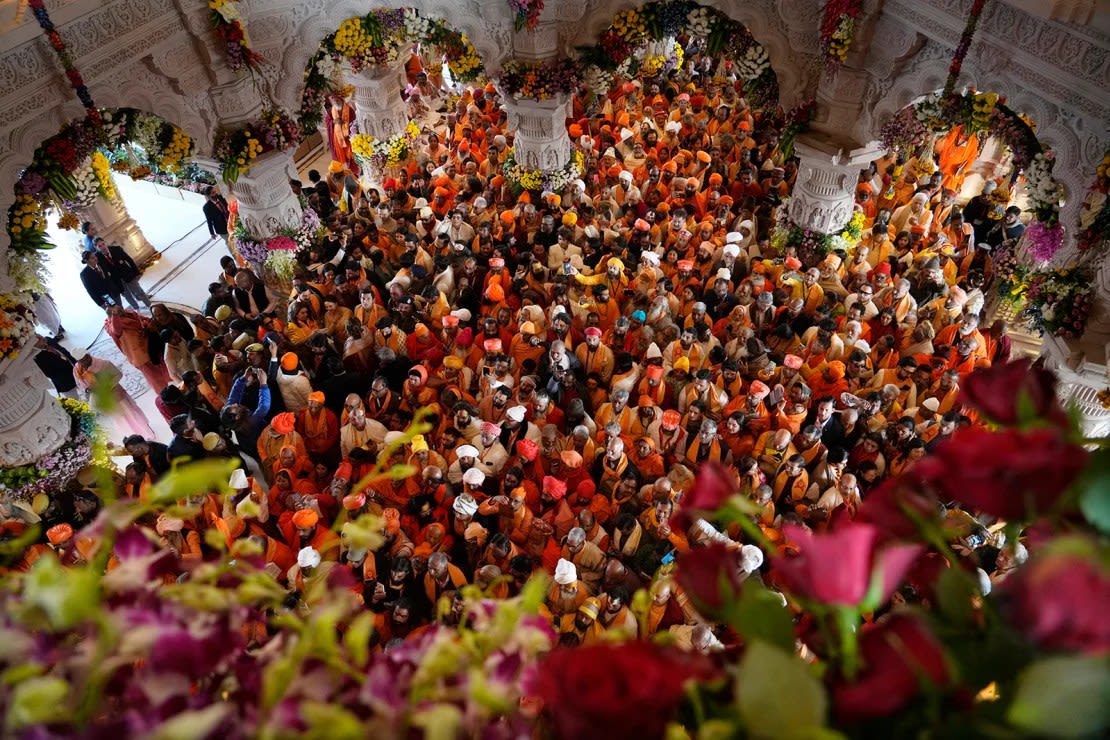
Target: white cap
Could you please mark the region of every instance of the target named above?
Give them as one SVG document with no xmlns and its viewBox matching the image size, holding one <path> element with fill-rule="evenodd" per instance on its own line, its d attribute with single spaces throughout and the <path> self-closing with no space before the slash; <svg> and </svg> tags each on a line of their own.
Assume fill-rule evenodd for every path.
<svg viewBox="0 0 1110 740">
<path fill-rule="evenodd" d="M 242 468 L 237 468 L 231 475 L 229 482 L 229 487 L 236 490 L 241 489 L 248 488 L 249 484 L 246 473 Z"/>
<path fill-rule="evenodd" d="M 578 580 L 576 567 L 573 563 L 565 559 L 560 559 L 555 570 L 554 581 L 561 585 L 567 585 L 575 583 Z"/>
<path fill-rule="evenodd" d="M 465 484 L 473 486 L 481 486 L 485 481 L 486 476 L 479 468 L 469 468 L 463 475 L 462 479 Z"/>
<path fill-rule="evenodd" d="M 725 238 L 726 244 L 731 244 L 738 243 L 742 240 L 743 236 L 738 232 L 728 232 Z"/>
<path fill-rule="evenodd" d="M 719 270 L 716 273 L 716 278 L 725 280 L 727 281 L 732 279 L 731 271 L 727 268 L 722 268 L 717 269 Z"/>
<path fill-rule="evenodd" d="M 723 249 L 723 255 L 734 258 L 739 256 L 740 249 L 737 244 L 727 244 Z"/>
<path fill-rule="evenodd" d="M 620 180 L 625 181 L 631 182 L 633 178 L 631 172 L 627 170 L 622 170 L 618 176 Z"/>
<path fill-rule="evenodd" d="M 603 157 L 607 156 L 615 158 L 616 154 L 615 148 L 611 146 L 606 148 L 602 155 Z"/>
<path fill-rule="evenodd" d="M 320 565 L 321 561 L 321 555 L 314 547 L 305 547 L 298 552 L 297 561 L 298 565 L 302 568 L 314 568 Z"/>
<path fill-rule="evenodd" d="M 525 407 L 519 405 L 510 408 L 507 410 L 506 415 L 510 420 L 517 422 L 523 422 L 525 417 L 526 411 Z"/>
<path fill-rule="evenodd" d="M 433 211 L 430 207 L 425 206 L 419 210 L 419 217 L 422 219 L 427 219 L 431 218 L 435 215 Z"/>
<path fill-rule="evenodd" d="M 477 208 L 483 208 L 488 206 L 488 203 L 484 197 L 478 196 L 474 201 L 473 205 Z"/>
<path fill-rule="evenodd" d="M 753 545 L 745 545 L 741 547 L 740 556 L 740 565 L 742 570 L 749 574 L 754 572 L 760 568 L 764 560 L 764 556 L 760 548 Z"/>
<path fill-rule="evenodd" d="M 924 400 L 921 405 L 925 408 L 934 413 L 938 411 L 940 403 L 938 398 L 932 397 Z"/>
<path fill-rule="evenodd" d="M 854 345 L 855 349 L 868 354 L 873 350 L 869 343 L 865 340 L 860 339 L 856 341 Z"/>
<path fill-rule="evenodd" d="M 470 321 L 472 317 L 472 313 L 467 309 L 462 308 L 451 311 L 451 315 L 457 317 L 461 323 L 466 323 Z"/>
<path fill-rule="evenodd" d="M 469 517 L 473 517 L 478 509 L 478 505 L 475 499 L 469 493 L 463 493 L 454 500 L 452 507 L 456 514 Z"/>
<path fill-rule="evenodd" d="M 633 137 L 634 133 L 630 129 L 626 128 L 622 128 L 620 134 L 620 138 L 622 142 L 627 140 Z"/>
<path fill-rule="evenodd" d="M 455 451 L 458 458 L 469 457 L 478 457 L 479 453 L 477 448 L 469 444 L 458 447 Z"/>
<path fill-rule="evenodd" d="M 645 359 L 662 358 L 662 353 L 658 345 L 653 341 L 648 347 L 645 352 Z"/>
<path fill-rule="evenodd" d="M 678 133 L 681 129 L 681 124 L 676 121 L 669 121 L 664 127 L 664 131 L 671 133 Z"/>
<path fill-rule="evenodd" d="M 414 203 L 414 208 L 419 209 L 425 208 L 429 206 L 427 199 L 422 197 L 416 199 Z"/>
<path fill-rule="evenodd" d="M 660 263 L 660 257 L 656 252 L 650 251 L 641 252 L 641 260 L 648 265 L 656 268 Z"/>
</svg>

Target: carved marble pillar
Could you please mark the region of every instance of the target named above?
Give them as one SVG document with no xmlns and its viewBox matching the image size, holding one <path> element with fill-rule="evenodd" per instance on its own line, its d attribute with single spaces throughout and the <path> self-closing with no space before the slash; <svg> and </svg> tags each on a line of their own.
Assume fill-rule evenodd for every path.
<svg viewBox="0 0 1110 740">
<path fill-rule="evenodd" d="M 251 236 L 257 239 L 264 239 L 275 235 L 279 229 L 288 228 L 297 229 L 301 227 L 302 209 L 299 201 L 290 188 L 289 181 L 298 175 L 293 160 L 293 150 L 268 152 L 257 158 L 247 172 L 228 188 L 239 203 L 239 220 Z"/>
<path fill-rule="evenodd" d="M 517 99 L 501 95 L 508 119 L 508 130 L 514 133 L 514 157 L 517 163 L 526 168 L 551 171 L 563 168 L 570 160 L 572 150 L 565 120 L 571 115 L 570 98 L 563 94 L 548 100 Z"/>
<path fill-rule="evenodd" d="M 558 21 L 541 19 L 533 30 L 523 29 L 513 32 L 512 39 L 512 45 L 513 55 L 516 60 L 527 62 L 543 61 L 551 59 L 559 55 L 559 25 Z"/>
<path fill-rule="evenodd" d="M 210 87 L 209 92 L 219 119 L 219 126 L 232 129 L 238 125 L 258 118 L 262 108 L 262 99 L 249 76 L 242 76 L 228 82 Z"/>
<path fill-rule="evenodd" d="M 47 388 L 51 385 L 32 360 L 36 350 L 26 345 L 15 359 L 0 361 L 0 467 L 11 467 L 29 464 L 58 449 L 69 438 L 71 419 Z"/>
<path fill-rule="evenodd" d="M 154 262 L 159 255 L 158 251 L 149 243 L 128 211 L 122 199 L 116 198 L 111 200 L 104 198 L 97 198 L 93 205 L 82 212 L 84 219 L 90 221 L 109 244 L 119 244 L 141 269 Z"/>
<path fill-rule="evenodd" d="M 817 133 L 799 136 L 795 144 L 795 152 L 800 161 L 798 177 L 788 207 L 788 215 L 796 225 L 825 234 L 832 234 L 841 230 L 850 219 L 853 211 L 854 195 L 859 170 L 882 153 L 882 146 L 876 143 L 862 146 L 855 146 L 832 140 Z"/>
<path fill-rule="evenodd" d="M 402 132 L 408 121 L 407 105 L 400 94 L 406 85 L 405 71 L 402 62 L 372 67 L 355 72 L 348 65 L 344 72 L 346 80 L 354 88 L 351 98 L 355 108 L 358 131 L 380 140 L 388 139 Z"/>
</svg>

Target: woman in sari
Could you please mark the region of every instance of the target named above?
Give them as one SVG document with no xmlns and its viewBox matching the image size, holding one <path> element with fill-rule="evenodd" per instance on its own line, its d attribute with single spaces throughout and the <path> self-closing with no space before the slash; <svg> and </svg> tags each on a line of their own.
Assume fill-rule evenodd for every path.
<svg viewBox="0 0 1110 740">
<path fill-rule="evenodd" d="M 150 353 L 149 340 L 153 328 L 150 320 L 133 311 L 117 306 L 108 306 L 105 322 L 105 329 L 116 345 L 131 364 L 142 373 L 151 387 L 156 391 L 161 391 L 170 381 L 168 370 L 161 357 L 155 359 Z"/>
</svg>

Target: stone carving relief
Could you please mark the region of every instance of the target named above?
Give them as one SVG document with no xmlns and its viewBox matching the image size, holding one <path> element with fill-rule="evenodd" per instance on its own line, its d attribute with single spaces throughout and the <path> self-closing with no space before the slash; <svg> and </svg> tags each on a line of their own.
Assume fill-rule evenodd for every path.
<svg viewBox="0 0 1110 740">
<path fill-rule="evenodd" d="M 57 449 L 67 438 L 70 428 L 70 419 L 62 407 L 44 388 L 45 380 L 33 361 L 34 351 L 26 350 L 15 359 L 0 363 L 0 466 L 8 467 L 28 464 Z"/>
</svg>

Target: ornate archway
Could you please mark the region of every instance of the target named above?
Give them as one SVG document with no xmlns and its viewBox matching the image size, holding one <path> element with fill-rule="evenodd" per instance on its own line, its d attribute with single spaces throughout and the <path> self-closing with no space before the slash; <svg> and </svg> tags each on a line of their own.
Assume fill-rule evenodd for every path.
<svg viewBox="0 0 1110 740">
<path fill-rule="evenodd" d="M 11 278 L 17 291 L 43 290 L 44 267 L 41 250 L 52 248 L 45 235 L 47 209 L 54 209 L 61 214 L 62 228 L 77 228 L 81 213 L 94 206 L 99 199 L 119 200 L 111 177 L 113 171 L 140 179 L 155 173 L 180 174 L 195 148 L 192 138 L 179 127 L 152 113 L 132 108 L 100 108 L 100 122 L 91 121 L 88 117 L 70 121 L 56 134 L 44 140 L 15 181 L 15 201 L 8 210 L 6 228 L 10 242 L 4 273 Z"/>
</svg>

